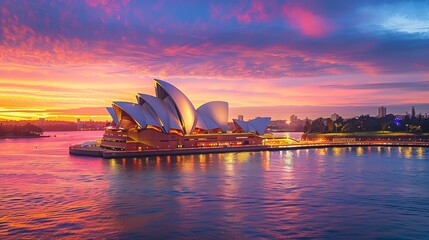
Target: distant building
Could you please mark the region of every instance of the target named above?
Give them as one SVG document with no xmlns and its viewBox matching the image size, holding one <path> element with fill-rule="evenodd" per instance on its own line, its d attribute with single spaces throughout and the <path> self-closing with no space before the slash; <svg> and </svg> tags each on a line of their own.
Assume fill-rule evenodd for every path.
<svg viewBox="0 0 429 240">
<path fill-rule="evenodd" d="M 279 131 L 286 131 L 287 129 L 287 125 L 285 120 L 271 120 L 268 125 L 268 128 L 270 128 L 270 130 Z"/>
<path fill-rule="evenodd" d="M 39 124 L 38 122 L 39 127 L 44 127 L 45 125 L 45 118 L 39 118 Z"/>
<path fill-rule="evenodd" d="M 340 115 L 339 115 L 335 113 L 334 113 L 332 114 L 331 115 L 331 120 L 334 121 L 335 121 L 340 118 Z"/>
<path fill-rule="evenodd" d="M 378 108 L 378 118 L 386 117 L 386 107 L 382 106 Z"/>
<path fill-rule="evenodd" d="M 298 119 L 299 118 L 295 115 L 291 115 L 290 118 L 290 125 L 293 126 L 297 123 Z"/>
<path fill-rule="evenodd" d="M 244 121 L 244 116 L 242 115 L 238 115 L 238 120 L 243 121 Z"/>
<path fill-rule="evenodd" d="M 82 122 L 81 122 L 80 118 L 77 118 L 77 130 L 80 130 L 82 126 Z"/>
</svg>

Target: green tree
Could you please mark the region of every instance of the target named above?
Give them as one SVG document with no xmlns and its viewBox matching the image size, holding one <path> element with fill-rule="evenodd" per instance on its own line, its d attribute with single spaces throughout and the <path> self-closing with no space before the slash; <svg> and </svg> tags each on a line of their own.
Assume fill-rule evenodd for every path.
<svg viewBox="0 0 429 240">
<path fill-rule="evenodd" d="M 305 120 L 304 128 L 303 126 L 303 131 L 306 133 L 310 132 L 311 128 L 311 119 L 310 121 L 307 117 Z"/>
<path fill-rule="evenodd" d="M 334 132 L 335 128 L 335 123 L 332 119 L 328 118 L 326 121 L 326 131 L 330 133 Z"/>
<path fill-rule="evenodd" d="M 16 136 L 27 136 L 40 135 L 44 132 L 43 131 L 41 128 L 31 124 L 27 123 L 26 125 L 20 126 L 14 126 L 11 133 Z"/>
<path fill-rule="evenodd" d="M 314 120 L 311 125 L 311 129 L 310 132 L 314 132 L 325 133 L 326 131 L 326 126 L 323 118 L 319 118 L 315 120 Z"/>
</svg>

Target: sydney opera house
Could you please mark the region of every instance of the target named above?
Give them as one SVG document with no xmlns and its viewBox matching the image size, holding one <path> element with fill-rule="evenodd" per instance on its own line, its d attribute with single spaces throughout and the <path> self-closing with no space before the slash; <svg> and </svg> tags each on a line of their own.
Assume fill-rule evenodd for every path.
<svg viewBox="0 0 429 240">
<path fill-rule="evenodd" d="M 263 141 L 262 137 L 271 118 L 257 118 L 249 121 L 233 120 L 235 129 L 227 132 L 228 124 L 228 103 L 221 101 L 207 102 L 196 109 L 188 98 L 178 88 L 167 82 L 155 79 L 154 83 L 156 96 L 140 93 L 136 95 L 136 102 L 113 102 L 112 107 L 107 108 L 115 125 L 106 128 L 100 146 L 106 150 L 127 151 L 137 151 L 170 149 L 215 148 L 261 145 Z"/>
</svg>

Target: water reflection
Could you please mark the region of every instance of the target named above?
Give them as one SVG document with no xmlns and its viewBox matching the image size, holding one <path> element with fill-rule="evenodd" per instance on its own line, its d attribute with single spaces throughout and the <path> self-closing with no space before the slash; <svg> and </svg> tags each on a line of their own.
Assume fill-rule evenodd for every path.
<svg viewBox="0 0 429 240">
<path fill-rule="evenodd" d="M 282 157 L 283 162 L 284 160 L 284 170 L 287 172 L 292 172 L 293 168 L 294 159 L 294 155 L 292 151 L 281 151 L 280 154 Z M 299 157 L 299 151 L 300 150 L 296 151 L 296 152 Z"/>
<path fill-rule="evenodd" d="M 422 160 L 423 158 L 424 160 L 424 154 L 425 152 L 423 147 L 417 147 L 417 158 Z"/>
<path fill-rule="evenodd" d="M 356 150 L 356 155 L 358 156 L 362 156 L 364 153 L 364 148 L 362 147 L 357 147 Z"/>
<path fill-rule="evenodd" d="M 57 138 L 35 139 L 18 139 L 0 140 L 0 180 L 1 184 L 0 193 L 0 237 L 5 238 L 14 238 L 18 239 L 27 238 L 53 238 L 81 236 L 85 233 L 86 238 L 98 238 L 101 229 L 112 229 L 109 231 L 121 231 L 122 229 L 111 220 L 112 212 L 104 210 L 111 207 L 110 197 L 108 193 L 110 185 L 106 178 L 102 162 L 86 158 L 70 159 L 67 152 L 68 142 L 76 140 L 74 135 L 59 134 Z M 87 140 L 95 138 L 99 133 L 88 132 Z M 35 145 L 39 147 L 35 150 Z"/>
<path fill-rule="evenodd" d="M 0 163 L 0 179 L 2 183 L 0 190 L 0 235 L 9 238 L 107 238 L 160 238 L 206 239 L 285 238 L 423 238 L 429 235 L 426 225 L 429 220 L 426 203 L 429 196 L 429 173 L 428 148 L 366 147 L 329 148 L 271 152 L 252 152 L 179 156 L 109 159 L 103 159 L 69 156 L 63 148 L 69 145 L 69 140 L 50 139 L 38 143 L 39 151 L 34 151 L 34 141 L 26 140 L 0 143 L 0 150 L 3 154 Z M 20 152 L 12 151 L 11 147 L 20 148 Z"/>
</svg>

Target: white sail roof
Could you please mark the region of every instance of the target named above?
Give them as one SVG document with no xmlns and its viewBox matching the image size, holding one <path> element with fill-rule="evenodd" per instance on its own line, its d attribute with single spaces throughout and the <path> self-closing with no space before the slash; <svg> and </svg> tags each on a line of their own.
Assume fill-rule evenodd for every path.
<svg viewBox="0 0 429 240">
<path fill-rule="evenodd" d="M 271 118 L 269 117 L 260 117 L 247 121 L 237 120 L 239 119 L 233 119 L 234 122 L 240 127 L 243 132 L 255 132 L 259 135 L 263 135 L 264 134 L 269 122 L 270 122 Z"/>
<path fill-rule="evenodd" d="M 113 104 L 114 110 L 115 106 L 125 112 L 132 117 L 137 124 L 142 128 L 146 128 L 147 125 L 151 125 L 156 126 L 161 128 L 156 118 L 150 113 L 148 108 L 146 106 L 134 103 L 128 102 L 113 102 Z M 115 111 L 115 112 L 119 120 L 122 116 L 122 113 L 115 110 Z"/>
<path fill-rule="evenodd" d="M 158 117 L 157 117 L 156 113 L 153 112 L 151 108 L 148 104 L 144 103 L 145 104 L 141 105 L 145 111 L 143 113 L 146 121 L 146 125 L 150 125 L 158 127 L 162 129 L 162 127 Z"/>
<path fill-rule="evenodd" d="M 117 115 L 119 120 L 122 118 L 122 114 L 121 110 L 125 112 L 132 117 L 137 124 L 142 128 L 146 127 L 146 121 L 143 112 L 145 111 L 141 105 L 129 102 L 113 102 L 113 104 L 112 104 L 116 114 Z"/>
<path fill-rule="evenodd" d="M 270 117 L 259 117 L 254 119 L 253 119 L 249 121 L 248 122 L 249 125 L 252 126 L 258 135 L 262 135 L 264 134 L 271 119 Z"/>
<path fill-rule="evenodd" d="M 170 132 L 170 128 L 172 128 L 180 130 L 181 128 L 178 120 L 176 116 L 170 109 L 166 103 L 160 99 L 150 95 L 144 94 L 139 93 L 137 97 L 139 104 L 144 105 L 146 103 L 155 116 L 157 116 L 159 123 L 162 127 L 162 128 L 165 133 L 169 133 Z"/>
<path fill-rule="evenodd" d="M 213 122 L 217 125 L 215 126 L 208 127 L 211 129 L 219 128 L 223 131 L 221 132 L 225 132 L 227 131 L 228 121 L 228 104 L 227 102 L 219 101 L 211 101 L 213 102 L 208 102 L 200 106 L 197 110 L 197 111 L 203 115 L 207 125 L 208 123 L 206 122 Z"/>
<path fill-rule="evenodd" d="M 249 126 L 247 122 L 237 119 L 233 119 L 234 122 L 240 127 L 243 132 L 249 132 Z"/>
<path fill-rule="evenodd" d="M 208 130 L 208 128 L 204 121 L 202 116 L 200 112 L 197 111 L 197 119 L 196 123 L 195 128 L 199 128 L 204 130 Z"/>
<path fill-rule="evenodd" d="M 181 123 L 183 131 L 186 135 L 192 133 L 196 123 L 196 112 L 194 107 L 189 99 L 178 89 L 169 83 L 161 80 L 155 79 L 156 96 L 163 100 L 169 96 L 173 101 L 174 107 L 177 111 L 178 117 Z"/>
<path fill-rule="evenodd" d="M 119 122 L 115 112 L 113 108 L 114 107 L 106 107 L 107 110 L 112 118 L 113 122 L 114 120 L 115 125 L 118 125 Z"/>
</svg>

